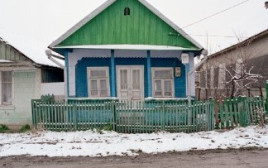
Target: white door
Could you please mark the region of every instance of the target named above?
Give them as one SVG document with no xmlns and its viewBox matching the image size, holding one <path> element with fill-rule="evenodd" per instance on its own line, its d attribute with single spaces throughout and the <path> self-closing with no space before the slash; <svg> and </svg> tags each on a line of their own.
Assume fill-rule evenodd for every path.
<svg viewBox="0 0 268 168">
<path fill-rule="evenodd" d="M 120 100 L 127 101 L 127 100 L 132 101 L 139 101 L 144 99 L 144 70 L 143 66 L 117 66 L 117 94 Z"/>
</svg>

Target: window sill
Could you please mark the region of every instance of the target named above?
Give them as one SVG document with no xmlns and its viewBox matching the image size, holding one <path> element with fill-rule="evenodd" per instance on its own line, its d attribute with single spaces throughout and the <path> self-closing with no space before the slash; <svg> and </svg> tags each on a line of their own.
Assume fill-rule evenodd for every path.
<svg viewBox="0 0 268 168">
<path fill-rule="evenodd" d="M 15 106 L 11 105 L 0 105 L 0 110 L 15 110 Z"/>
</svg>

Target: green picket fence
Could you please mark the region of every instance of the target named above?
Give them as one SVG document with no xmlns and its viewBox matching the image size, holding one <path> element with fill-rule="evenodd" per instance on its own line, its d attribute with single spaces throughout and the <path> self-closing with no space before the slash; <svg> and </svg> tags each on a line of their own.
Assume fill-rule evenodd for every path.
<svg viewBox="0 0 268 168">
<path fill-rule="evenodd" d="M 232 99 L 227 99 L 221 102 L 217 101 L 216 106 L 218 110 L 216 113 L 216 128 L 224 129 L 227 128 L 232 128 L 240 126 L 248 126 L 254 124 L 259 124 L 261 115 L 263 115 L 259 113 L 259 109 L 265 112 L 265 99 L 261 98 L 251 98 L 242 97 L 238 98 Z M 263 116 L 264 118 L 264 113 Z"/>
<path fill-rule="evenodd" d="M 266 90 L 265 88 L 266 92 L 266 110 L 268 113 L 268 79 L 266 82 Z"/>
<path fill-rule="evenodd" d="M 187 102 L 175 101 L 158 101 L 136 102 L 123 102 L 109 101 L 105 102 L 101 101 L 82 101 L 68 102 L 67 104 L 59 103 L 48 103 L 37 100 L 32 101 L 33 124 L 37 129 L 54 130 L 62 131 L 63 130 L 84 130 L 97 128 L 113 130 L 118 132 L 127 133 L 147 133 L 159 131 L 180 132 L 187 132 L 206 131 L 214 129 L 214 101 L 198 102 L 194 102 L 189 106 Z"/>
</svg>

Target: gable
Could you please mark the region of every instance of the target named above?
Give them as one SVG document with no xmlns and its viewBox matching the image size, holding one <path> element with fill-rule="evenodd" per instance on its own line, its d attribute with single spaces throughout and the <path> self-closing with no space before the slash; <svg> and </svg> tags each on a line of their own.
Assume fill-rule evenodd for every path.
<svg viewBox="0 0 268 168">
<path fill-rule="evenodd" d="M 70 35 L 58 44 L 52 47 L 76 46 L 79 45 L 117 45 L 121 44 L 140 45 L 153 45 L 172 46 L 195 49 L 201 48 L 196 45 L 190 40 L 185 37 L 185 34 L 180 33 L 158 16 L 137 0 L 117 0 L 109 6 L 95 17 L 90 20 L 85 24 Z M 125 8 L 130 8 L 130 15 L 125 17 L 124 13 Z"/>
<path fill-rule="evenodd" d="M 0 60 L 12 61 L 16 62 L 29 61 L 33 62 L 29 59 L 23 54 L 12 46 L 10 45 L 0 38 Z"/>
</svg>

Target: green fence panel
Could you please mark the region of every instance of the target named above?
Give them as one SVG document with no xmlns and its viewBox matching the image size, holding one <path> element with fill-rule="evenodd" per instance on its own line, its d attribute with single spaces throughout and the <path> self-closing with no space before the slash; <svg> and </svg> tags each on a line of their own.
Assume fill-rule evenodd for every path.
<svg viewBox="0 0 268 168">
<path fill-rule="evenodd" d="M 50 130 L 84 130 L 98 128 L 102 129 L 104 128 L 108 128 L 118 132 L 127 133 L 147 133 L 159 131 L 182 132 L 186 132 L 205 131 L 214 129 L 214 101 L 200 102 L 192 102 L 192 105 L 188 105 L 188 103 L 179 101 L 152 101 L 138 102 L 124 101 L 120 102 L 116 101 L 78 101 L 65 103 L 54 103 L 44 102 L 37 100 L 32 101 L 33 124 L 36 128 L 40 128 Z"/>
</svg>

